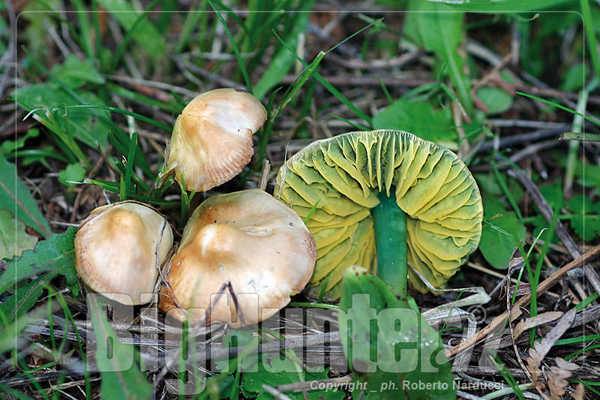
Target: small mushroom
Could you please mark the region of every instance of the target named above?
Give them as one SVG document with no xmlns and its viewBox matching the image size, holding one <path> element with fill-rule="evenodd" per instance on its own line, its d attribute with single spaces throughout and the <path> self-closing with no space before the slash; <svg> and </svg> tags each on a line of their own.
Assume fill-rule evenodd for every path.
<svg viewBox="0 0 600 400">
<path fill-rule="evenodd" d="M 447 149 L 403 131 L 381 130 L 368 132 L 354 132 L 315 142 L 294 155 L 278 173 L 275 197 L 288 204 L 304 219 L 311 213 L 307 226 L 315 238 L 317 249 L 317 260 L 314 274 L 309 285 L 309 297 L 317 297 L 323 289 L 326 299 L 335 300 L 341 295 L 341 280 L 345 269 L 354 264 L 364 266 L 384 279 L 403 279 L 406 290 L 406 273 L 393 276 L 393 257 L 379 255 L 381 245 L 400 254 L 405 246 L 404 272 L 408 260 L 433 286 L 442 287 L 477 247 L 481 236 L 483 209 L 479 190 L 474 179 L 462 161 L 453 153 Z M 376 238 L 375 232 L 382 226 L 391 223 L 394 212 L 398 217 L 387 232 L 395 231 L 387 237 Z M 428 289 L 409 268 L 408 273 L 411 285 L 422 292 Z M 396 235 L 405 237 L 398 241 Z"/>
<path fill-rule="evenodd" d="M 182 322 L 189 313 L 190 320 L 196 322 L 203 318 L 221 289 L 228 284 L 239 301 L 237 306 L 227 292 L 216 301 L 206 323 L 226 323 L 233 327 L 256 323 L 271 316 L 289 303 L 291 296 L 303 290 L 313 272 L 316 254 L 314 239 L 297 213 L 262 190 L 247 190 L 211 197 L 202 203 L 193 213 L 184 230 L 179 248 L 171 261 L 166 283 L 161 290 L 159 308 Z"/>
<path fill-rule="evenodd" d="M 243 91 L 229 88 L 209 91 L 194 98 L 183 110 L 176 120 L 166 158 L 165 170 L 161 175 L 162 180 L 173 172 L 179 184 L 184 177 L 186 190 L 206 191 L 232 179 L 249 163 L 253 154 L 252 137 L 263 125 L 267 117 L 267 110 L 255 96 Z"/>
<path fill-rule="evenodd" d="M 110 299 L 126 304 L 143 304 L 149 302 L 151 297 L 141 298 L 142 294 L 152 294 L 156 283 L 160 266 L 166 261 L 173 242 L 172 230 L 166 219 L 152 208 L 134 201 L 125 201 L 94 209 L 87 218 L 82 221 L 75 237 L 76 269 L 80 277 L 88 287 Z"/>
</svg>

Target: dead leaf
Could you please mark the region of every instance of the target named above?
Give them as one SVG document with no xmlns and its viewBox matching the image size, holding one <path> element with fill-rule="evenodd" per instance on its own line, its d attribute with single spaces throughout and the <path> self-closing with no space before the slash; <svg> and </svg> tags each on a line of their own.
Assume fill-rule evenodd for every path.
<svg viewBox="0 0 600 400">
<path fill-rule="evenodd" d="M 576 364 L 568 362 L 558 356 L 556 359 L 555 357 L 556 365 L 557 366 L 551 367 L 550 371 L 548 374 L 548 387 L 550 391 L 550 400 L 558 400 L 566 393 L 566 389 L 570 383 L 566 380 L 571 377 L 573 371 L 577 370 L 580 367 Z"/>
<path fill-rule="evenodd" d="M 556 311 L 556 312 L 552 311 L 541 314 L 534 317 L 531 317 L 519 322 L 516 326 L 513 333 L 514 339 L 516 341 L 524 331 L 553 321 L 563 316 L 564 313 Z"/>
</svg>

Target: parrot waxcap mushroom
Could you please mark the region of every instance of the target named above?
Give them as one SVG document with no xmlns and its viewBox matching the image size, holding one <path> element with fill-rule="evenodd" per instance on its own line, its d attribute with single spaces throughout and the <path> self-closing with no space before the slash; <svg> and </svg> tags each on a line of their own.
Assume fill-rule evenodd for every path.
<svg viewBox="0 0 600 400">
<path fill-rule="evenodd" d="M 164 171 L 161 175 L 162 179 L 174 172 L 177 181 L 181 184 L 182 175 L 187 190 L 206 191 L 228 181 L 240 172 L 250 162 L 253 152 L 252 135 L 260 129 L 266 120 L 267 111 L 260 101 L 250 93 L 236 89 L 228 88 L 213 90 L 202 94 L 193 99 L 184 109 L 176 121 L 167 153 Z"/>
<path fill-rule="evenodd" d="M 289 303 L 291 296 L 302 291 L 313 273 L 316 256 L 314 239 L 297 213 L 262 190 L 247 190 L 211 197 L 202 203 L 194 212 L 185 227 L 179 248 L 170 263 L 170 269 L 160 295 L 159 308 L 181 322 L 188 318 L 194 322 L 201 321 L 206 314 L 206 324 L 226 323 L 233 327 L 256 323 L 273 315 Z M 229 285 L 234 298 L 230 298 L 228 294 L 217 296 L 225 285 Z M 210 314 L 205 312 L 212 306 Z"/>
<path fill-rule="evenodd" d="M 289 159 L 279 172 L 274 196 L 293 207 L 303 219 L 311 215 L 306 225 L 314 235 L 317 249 L 317 260 L 314 273 L 308 286 L 308 295 L 314 298 L 324 293 L 327 300 L 336 300 L 341 294 L 341 281 L 345 269 L 354 264 L 363 266 L 379 276 L 387 283 L 398 288 L 398 295 L 406 296 L 407 273 L 412 286 L 420 291 L 427 291 L 426 287 L 406 264 L 411 263 L 430 283 L 439 288 L 455 273 L 477 247 L 481 236 L 483 209 L 479 190 L 473 177 L 463 162 L 451 151 L 407 132 L 390 130 L 378 130 L 366 132 L 352 132 L 312 143 Z"/>
<path fill-rule="evenodd" d="M 112 300 L 125 304 L 144 304 L 151 300 L 151 296 L 142 299 L 143 294 L 153 294 L 160 267 L 166 260 L 173 245 L 173 232 L 165 217 L 146 205 L 133 201 L 125 201 L 95 208 L 87 218 L 82 221 L 75 237 L 76 270 L 79 276 L 88 287 Z"/>
</svg>

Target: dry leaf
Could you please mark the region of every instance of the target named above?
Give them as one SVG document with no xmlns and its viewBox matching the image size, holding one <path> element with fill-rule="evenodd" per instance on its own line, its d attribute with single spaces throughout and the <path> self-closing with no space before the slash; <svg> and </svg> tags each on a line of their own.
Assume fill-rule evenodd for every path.
<svg viewBox="0 0 600 400">
<path fill-rule="evenodd" d="M 515 342 L 518 338 L 523 332 L 531 328 L 554 321 L 563 316 L 563 312 L 555 311 L 550 312 L 546 312 L 537 316 L 528 318 L 524 320 L 519 322 L 516 326 L 513 335 Z"/>
<path fill-rule="evenodd" d="M 564 395 L 569 384 L 567 379 L 571 377 L 573 371 L 577 370 L 580 367 L 576 364 L 568 362 L 561 358 L 555 358 L 556 366 L 552 367 L 548 375 L 548 387 L 550 391 L 550 400 L 559 400 Z"/>
<path fill-rule="evenodd" d="M 557 324 L 546 336 L 541 342 L 537 342 L 534 347 L 529 350 L 530 356 L 527 360 L 527 368 L 531 374 L 532 381 L 541 395 L 546 398 L 548 397 L 544 394 L 545 386 L 544 382 L 540 379 L 542 375 L 540 368 L 541 363 L 555 343 L 571 326 L 576 314 L 577 310 L 574 309 L 564 314 Z"/>
<path fill-rule="evenodd" d="M 584 384 L 580 383 L 576 386 L 576 389 L 572 396 L 574 400 L 584 400 L 585 392 Z"/>
</svg>

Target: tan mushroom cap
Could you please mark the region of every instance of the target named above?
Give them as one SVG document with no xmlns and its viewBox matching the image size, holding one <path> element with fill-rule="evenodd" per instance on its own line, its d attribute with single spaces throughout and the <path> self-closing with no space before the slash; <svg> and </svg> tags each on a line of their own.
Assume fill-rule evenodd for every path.
<svg viewBox="0 0 600 400">
<path fill-rule="evenodd" d="M 143 304 L 151 300 L 151 295 L 141 298 L 141 294 L 152 294 L 158 277 L 158 269 L 166 260 L 173 243 L 172 230 L 165 217 L 149 207 L 135 201 L 126 201 L 97 208 L 81 223 L 75 237 L 76 269 L 80 277 L 88 287 L 110 299 L 126 304 Z"/>
<path fill-rule="evenodd" d="M 252 135 L 262 127 L 267 117 L 267 110 L 255 96 L 243 91 L 229 88 L 209 91 L 196 97 L 183 109 L 182 113 L 176 120 L 168 151 L 165 171 L 174 171 L 176 180 L 181 183 L 181 174 L 184 178 L 186 189 L 196 191 L 206 191 L 232 179 L 249 163 L 253 154 Z"/>
<path fill-rule="evenodd" d="M 201 204 L 194 212 L 184 230 L 179 249 L 170 262 L 171 267 L 167 277 L 168 285 L 162 287 L 159 307 L 165 312 L 182 321 L 186 319 L 186 308 L 192 321 L 198 321 L 203 317 L 224 284 L 230 282 L 234 292 L 239 300 L 239 309 L 246 324 L 253 324 L 270 317 L 289 303 L 291 296 L 303 290 L 313 272 L 316 255 L 314 239 L 297 213 L 262 190 L 247 190 L 212 197 Z M 206 324 L 222 322 L 234 327 L 243 325 L 227 290 L 215 304 Z"/>
<path fill-rule="evenodd" d="M 323 289 L 327 300 L 335 300 L 341 295 L 341 280 L 345 269 L 354 264 L 362 266 L 376 272 L 376 249 L 371 209 L 379 204 L 378 193 L 384 191 L 389 195 L 394 189 L 397 205 L 407 214 L 407 259 L 433 286 L 442 287 L 477 247 L 481 236 L 483 209 L 480 193 L 474 178 L 461 160 L 449 150 L 404 131 L 380 130 L 367 132 L 354 132 L 315 142 L 294 155 L 278 173 L 275 197 L 292 206 L 303 219 L 312 214 L 306 225 L 316 238 L 317 260 L 314 274 L 309 285 L 309 297 L 318 297 Z M 426 287 L 409 268 L 409 283 L 420 291 L 427 291 Z"/>
</svg>

